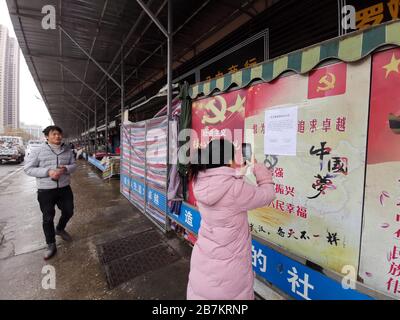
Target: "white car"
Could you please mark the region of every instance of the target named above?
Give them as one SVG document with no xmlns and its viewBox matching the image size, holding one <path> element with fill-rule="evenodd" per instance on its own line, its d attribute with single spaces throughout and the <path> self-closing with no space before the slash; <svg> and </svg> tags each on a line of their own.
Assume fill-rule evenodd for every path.
<svg viewBox="0 0 400 320">
<path fill-rule="evenodd" d="M 20 163 L 24 161 L 25 152 L 22 137 L 14 136 L 0 136 L 0 164 L 4 161 L 9 161 L 13 160 L 17 163 Z"/>
<path fill-rule="evenodd" d="M 40 147 L 44 142 L 43 140 L 30 140 L 27 145 L 26 152 L 25 152 L 28 157 L 30 153 L 36 148 Z"/>
</svg>

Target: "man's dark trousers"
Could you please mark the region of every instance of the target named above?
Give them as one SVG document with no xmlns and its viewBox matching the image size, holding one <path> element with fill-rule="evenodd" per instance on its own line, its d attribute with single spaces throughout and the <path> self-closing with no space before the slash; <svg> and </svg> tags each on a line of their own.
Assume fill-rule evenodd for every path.
<svg viewBox="0 0 400 320">
<path fill-rule="evenodd" d="M 61 211 L 61 216 L 57 226 L 57 230 L 60 231 L 64 230 L 68 222 L 73 215 L 74 206 L 73 201 L 73 194 L 70 186 L 65 186 L 67 187 L 45 190 L 47 189 L 38 189 L 38 201 L 40 205 L 40 208 L 43 214 L 43 228 L 46 239 L 46 244 L 55 243 L 55 230 L 54 226 L 55 208 L 55 204 Z"/>
</svg>

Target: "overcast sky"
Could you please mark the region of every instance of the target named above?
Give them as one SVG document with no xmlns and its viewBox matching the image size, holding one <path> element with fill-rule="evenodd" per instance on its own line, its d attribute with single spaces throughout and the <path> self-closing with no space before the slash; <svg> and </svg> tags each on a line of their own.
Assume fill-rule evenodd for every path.
<svg viewBox="0 0 400 320">
<path fill-rule="evenodd" d="M 39 92 L 28 68 L 23 55 L 20 51 L 20 121 L 26 124 L 31 124 L 40 125 L 44 127 L 51 124 L 50 116 L 44 103 L 36 97 L 41 97 Z M 6 0 L 0 0 L 0 23 L 8 28 L 9 32 L 9 36 L 16 38 L 8 11 Z"/>
</svg>

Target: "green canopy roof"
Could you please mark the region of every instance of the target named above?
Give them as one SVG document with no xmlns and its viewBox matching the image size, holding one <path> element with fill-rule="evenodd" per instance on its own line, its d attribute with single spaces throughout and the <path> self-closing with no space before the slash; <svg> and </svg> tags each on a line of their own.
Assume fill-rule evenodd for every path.
<svg viewBox="0 0 400 320">
<path fill-rule="evenodd" d="M 202 95 L 206 96 L 216 91 L 223 92 L 227 90 L 234 85 L 238 88 L 244 88 L 256 79 L 268 82 L 273 80 L 283 73 L 290 70 L 299 74 L 303 74 L 308 72 L 324 61 L 330 59 L 337 59 L 346 62 L 353 62 L 362 59 L 384 45 L 393 45 L 400 46 L 400 20 L 396 20 L 347 35 L 329 40 L 276 58 L 248 68 L 242 69 L 234 73 L 225 75 L 221 77 L 192 85 L 188 92 L 192 99 Z"/>
</svg>

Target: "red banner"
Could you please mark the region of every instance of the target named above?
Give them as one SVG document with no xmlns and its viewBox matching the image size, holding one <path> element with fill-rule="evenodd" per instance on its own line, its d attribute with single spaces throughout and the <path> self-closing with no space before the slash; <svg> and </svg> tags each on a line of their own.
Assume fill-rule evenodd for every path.
<svg viewBox="0 0 400 320">
<path fill-rule="evenodd" d="M 197 149 L 206 147 L 209 141 L 213 139 L 223 138 L 233 142 L 235 146 L 237 156 L 241 156 L 241 144 L 243 140 L 244 121 L 245 111 L 245 106 L 247 102 L 247 90 L 240 90 L 220 95 L 210 98 L 203 99 L 193 102 L 192 107 L 192 128 L 195 132 L 197 136 L 191 139 L 192 143 L 191 148 Z M 189 183 L 189 193 L 188 202 L 195 206 L 195 198 L 192 189 L 192 183 Z"/>
<path fill-rule="evenodd" d="M 347 67 L 345 63 L 338 63 L 322 68 L 320 68 L 314 71 L 310 72 L 309 76 L 308 91 L 308 99 L 311 99 L 344 94 L 346 91 L 346 81 Z"/>
<path fill-rule="evenodd" d="M 400 94 L 393 94 L 398 91 L 400 87 L 400 49 L 394 49 L 375 54 L 373 58 L 373 63 L 371 92 L 370 115 L 368 141 L 368 164 L 393 161 L 400 161 Z"/>
</svg>

